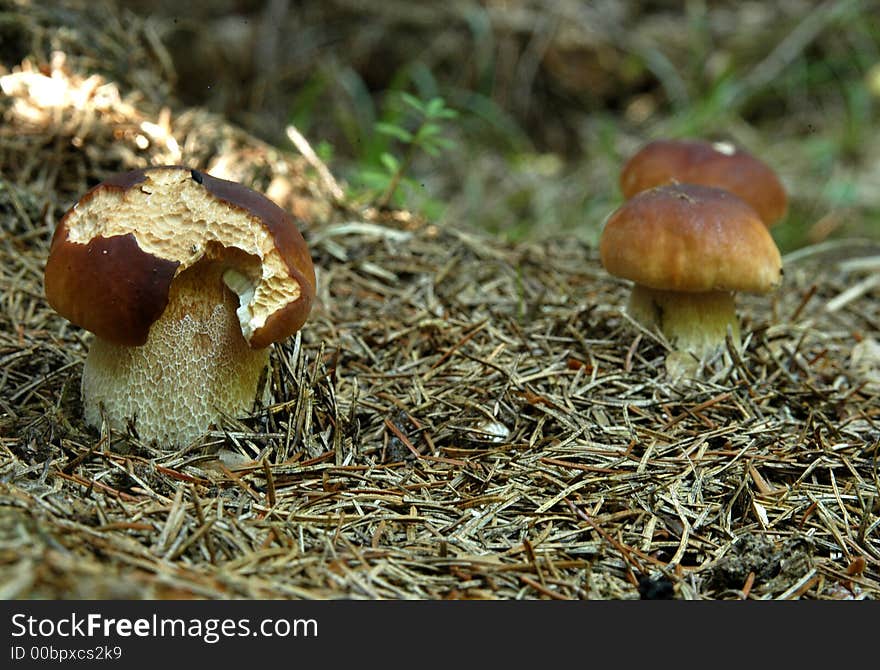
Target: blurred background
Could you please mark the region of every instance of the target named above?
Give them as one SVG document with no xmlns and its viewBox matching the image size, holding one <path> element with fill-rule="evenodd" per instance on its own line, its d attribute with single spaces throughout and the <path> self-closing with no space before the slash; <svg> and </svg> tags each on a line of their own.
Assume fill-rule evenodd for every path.
<svg viewBox="0 0 880 670">
<path fill-rule="evenodd" d="M 880 139 L 876 125 L 880 91 L 880 2 L 866 0 L 751 2 L 662 2 L 551 0 L 200 0 L 119 0 L 78 5 L 77 30 L 82 31 L 82 11 L 94 22 L 93 32 L 78 39 L 95 39 L 97 57 L 89 65 L 113 81 L 123 82 L 155 105 L 208 108 L 270 143 L 294 151 L 285 129 L 290 123 L 300 130 L 356 202 L 407 207 L 436 222 L 482 230 L 511 240 L 569 235 L 594 243 L 605 218 L 621 201 L 617 177 L 625 160 L 647 141 L 667 136 L 733 140 L 779 172 L 792 198 L 788 218 L 772 231 L 783 251 L 842 237 L 880 238 Z M 43 3 L 0 0 L 0 56 L 7 70 L 32 50 L 31 35 L 8 16 L 29 13 L 36 26 Z M 136 45 L 106 46 L 134 18 L 146 25 Z M 138 58 L 157 59 L 164 73 L 162 82 L 136 80 Z"/>
</svg>

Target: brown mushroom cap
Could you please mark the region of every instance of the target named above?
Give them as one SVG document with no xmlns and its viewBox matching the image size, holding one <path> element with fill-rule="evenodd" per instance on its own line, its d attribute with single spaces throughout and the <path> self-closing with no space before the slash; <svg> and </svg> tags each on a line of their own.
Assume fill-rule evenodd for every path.
<svg viewBox="0 0 880 670">
<path fill-rule="evenodd" d="M 690 184 L 674 184 L 643 191 L 624 203 L 607 221 L 600 240 L 600 256 L 602 264 L 609 273 L 653 289 L 688 292 L 705 291 L 738 291 L 765 293 L 777 287 L 782 279 L 782 262 L 777 246 L 755 211 L 740 198 L 722 189 Z"/>
<path fill-rule="evenodd" d="M 315 294 L 315 271 L 307 246 L 291 215 L 264 196 L 244 186 L 180 166 L 160 166 L 119 174 L 90 189 L 62 218 L 54 234 L 45 271 L 45 293 L 50 304 L 61 315 L 109 342 L 126 345 L 144 345 L 151 325 L 159 318 L 168 303 L 169 289 L 174 278 L 203 259 L 215 261 L 235 272 L 241 305 L 238 311 L 244 337 L 252 349 L 261 349 L 294 333 L 306 322 Z"/>
<path fill-rule="evenodd" d="M 629 198 L 642 191 L 661 185 L 675 182 L 701 184 L 725 189 L 737 195 L 753 207 L 768 227 L 782 219 L 787 211 L 787 195 L 783 184 L 771 168 L 750 154 L 727 143 L 715 143 L 699 140 L 659 140 L 647 144 L 628 160 L 620 175 L 621 190 L 625 198 Z"/>
</svg>

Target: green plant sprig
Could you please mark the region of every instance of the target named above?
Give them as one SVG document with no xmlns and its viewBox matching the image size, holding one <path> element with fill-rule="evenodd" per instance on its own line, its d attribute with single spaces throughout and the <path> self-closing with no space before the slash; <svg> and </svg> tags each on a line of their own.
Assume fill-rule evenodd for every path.
<svg viewBox="0 0 880 670">
<path fill-rule="evenodd" d="M 399 92 L 399 98 L 415 116 L 416 130 L 410 131 L 402 125 L 386 122 L 378 122 L 374 125 L 375 131 L 399 141 L 405 148 L 402 160 L 387 150 L 380 155 L 380 161 L 388 175 L 388 184 L 374 203 L 378 208 L 388 207 L 417 154 L 422 151 L 431 156 L 438 156 L 442 150 L 451 148 L 455 143 L 443 136 L 441 122 L 456 118 L 459 113 L 455 110 L 447 107 L 444 98 L 436 97 L 424 101 L 413 95 L 405 92 Z"/>
</svg>

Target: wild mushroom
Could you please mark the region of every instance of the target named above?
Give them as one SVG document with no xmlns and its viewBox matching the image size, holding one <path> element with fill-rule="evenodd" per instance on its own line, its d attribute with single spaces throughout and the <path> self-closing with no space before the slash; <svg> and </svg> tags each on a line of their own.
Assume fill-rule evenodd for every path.
<svg viewBox="0 0 880 670">
<path fill-rule="evenodd" d="M 657 140 L 644 146 L 626 162 L 620 176 L 621 191 L 626 199 L 642 191 L 653 187 L 671 183 L 690 183 L 722 188 L 735 194 L 752 206 L 768 227 L 780 221 L 787 212 L 787 196 L 784 186 L 774 171 L 759 159 L 727 142 L 710 142 L 699 140 Z"/>
<path fill-rule="evenodd" d="M 133 425 L 140 438 L 167 446 L 188 444 L 224 416 L 245 414 L 263 394 L 270 345 L 295 333 L 306 322 L 315 294 L 315 272 L 307 246 L 292 217 L 266 197 L 242 185 L 179 166 L 162 166 L 119 174 L 90 189 L 58 222 L 45 270 L 45 292 L 51 307 L 74 324 L 95 333 L 82 374 L 82 393 L 86 422 L 100 428 L 103 419 L 116 431 Z"/>
<path fill-rule="evenodd" d="M 627 309 L 634 319 L 648 327 L 657 326 L 676 349 L 702 356 L 725 342 L 728 326 L 738 343 L 739 331 L 733 292 L 765 293 L 777 288 L 783 278 L 780 254 L 767 228 L 752 208 L 738 197 L 722 189 L 690 184 L 677 184 L 658 187 L 637 194 L 614 212 L 605 225 L 600 241 L 600 260 L 608 273 L 634 281 Z"/>
</svg>

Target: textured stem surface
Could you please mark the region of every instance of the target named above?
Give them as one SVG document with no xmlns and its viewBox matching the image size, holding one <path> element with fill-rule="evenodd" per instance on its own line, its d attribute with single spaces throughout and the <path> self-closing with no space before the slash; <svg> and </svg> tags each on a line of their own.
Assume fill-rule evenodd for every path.
<svg viewBox="0 0 880 670">
<path fill-rule="evenodd" d="M 222 282 L 223 263 L 208 262 L 198 264 L 177 276 L 172 284 L 167 309 L 152 326 L 146 344 L 138 347 L 119 346 L 97 337 L 93 340 L 83 371 L 82 388 L 85 418 L 92 425 L 100 428 L 103 418 L 113 430 L 122 431 L 131 423 L 140 438 L 146 441 L 154 440 L 161 446 L 170 447 L 188 444 L 206 431 L 224 415 L 240 416 L 250 411 L 261 392 L 260 385 L 269 359 L 269 347 L 252 351 L 243 337 L 237 313 L 238 299 Z"/>
<path fill-rule="evenodd" d="M 740 334 L 733 293 L 723 291 L 701 292 L 683 292 L 656 290 L 634 284 L 626 310 L 635 320 L 649 328 L 656 325 L 676 350 L 691 352 L 699 357 L 725 345 L 728 326 L 732 331 L 734 342 L 739 346 Z"/>
</svg>

